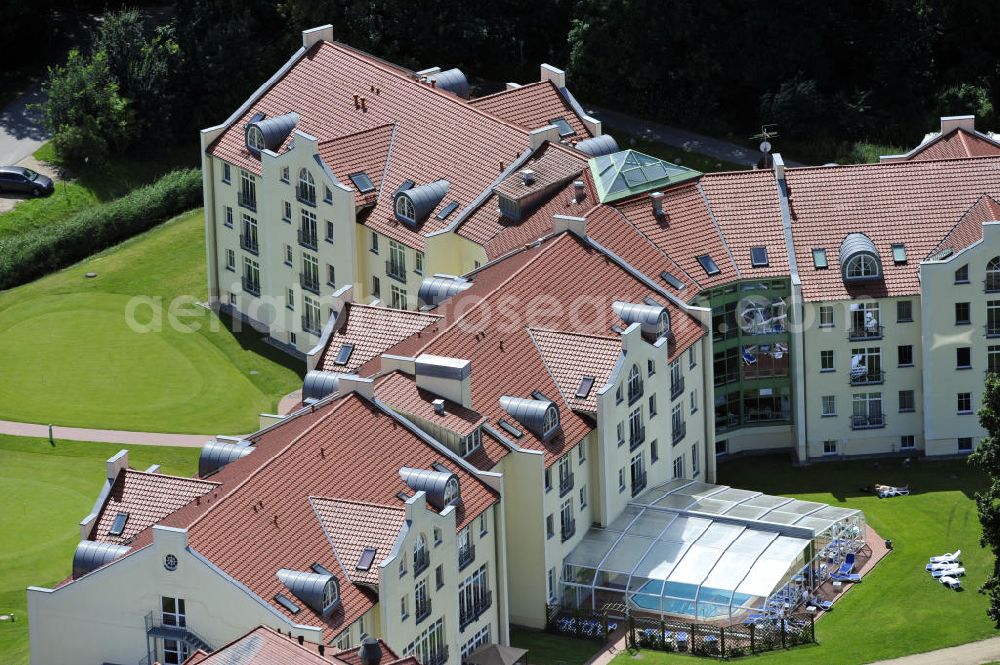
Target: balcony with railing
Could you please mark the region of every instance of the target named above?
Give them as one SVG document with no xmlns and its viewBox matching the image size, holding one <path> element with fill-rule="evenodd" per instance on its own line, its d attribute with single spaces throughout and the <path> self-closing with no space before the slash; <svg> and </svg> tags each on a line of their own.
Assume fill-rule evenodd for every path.
<svg viewBox="0 0 1000 665">
<path fill-rule="evenodd" d="M 432 609 L 431 597 L 425 597 L 422 599 L 418 599 L 415 609 L 415 620 L 416 624 L 420 624 L 424 620 L 430 616 Z"/>
<path fill-rule="evenodd" d="M 423 665 L 442 665 L 447 662 L 449 655 L 449 649 L 448 645 L 443 645 L 435 651 L 429 653 L 422 661 Z"/>
<path fill-rule="evenodd" d="M 1000 292 L 1000 274 L 988 274 L 984 282 L 984 293 L 995 293 Z"/>
<path fill-rule="evenodd" d="M 644 425 L 639 425 L 638 427 L 634 426 L 630 426 L 630 433 L 629 446 L 631 452 L 644 443 L 646 429 Z"/>
<path fill-rule="evenodd" d="M 193 653 L 199 649 L 209 654 L 214 650 L 204 640 L 184 626 L 163 625 L 162 615 L 154 610 L 145 615 L 144 621 L 147 638 L 147 652 L 148 662 L 154 662 L 156 658 L 156 641 L 165 639 L 183 642 L 187 647 L 189 652 Z"/>
<path fill-rule="evenodd" d="M 301 316 L 301 323 L 303 331 L 311 333 L 316 335 L 320 335 L 322 331 L 319 321 L 313 319 L 306 315 Z"/>
<path fill-rule="evenodd" d="M 242 278 L 242 291 L 254 296 L 259 296 L 260 292 L 259 281 L 251 280 L 245 275 Z"/>
<path fill-rule="evenodd" d="M 646 488 L 647 482 L 647 473 L 644 469 L 637 472 L 633 472 L 631 494 L 632 498 L 636 496 Z"/>
<path fill-rule="evenodd" d="M 299 245 L 307 249 L 316 250 L 318 246 L 318 240 L 315 228 L 303 227 L 299 227 L 297 234 Z"/>
<path fill-rule="evenodd" d="M 492 605 L 492 590 L 487 590 L 483 595 L 475 599 L 471 605 L 460 606 L 460 631 L 464 631 L 468 626 L 480 618 Z"/>
<path fill-rule="evenodd" d="M 255 194 L 251 194 L 246 192 L 241 191 L 237 193 L 237 201 L 239 206 L 256 213 L 257 207 Z"/>
<path fill-rule="evenodd" d="M 395 280 L 405 283 L 406 281 L 406 276 L 405 265 L 388 259 L 385 264 L 386 272 L 387 276 Z"/>
<path fill-rule="evenodd" d="M 790 410 L 786 409 L 760 408 L 747 408 L 743 416 L 743 422 L 747 424 L 777 422 L 785 422 L 790 420 Z"/>
<path fill-rule="evenodd" d="M 851 327 L 848 331 L 848 341 L 858 341 L 879 340 L 883 338 L 884 334 L 884 326 L 878 325 Z"/>
<path fill-rule="evenodd" d="M 458 570 L 461 571 L 474 561 L 476 556 L 476 551 L 475 544 L 470 542 L 466 545 L 459 548 L 458 555 Z"/>
<path fill-rule="evenodd" d="M 414 577 L 418 576 L 428 568 L 430 564 L 429 552 L 424 548 L 422 548 L 414 551 L 413 560 Z"/>
<path fill-rule="evenodd" d="M 885 371 L 872 371 L 856 372 L 852 371 L 850 377 L 850 386 L 878 385 L 884 383 L 885 375 Z"/>
<path fill-rule="evenodd" d="M 671 400 L 675 399 L 680 396 L 684 392 L 685 388 L 685 380 L 683 376 L 681 376 L 676 380 L 672 380 L 670 390 Z"/>
<path fill-rule="evenodd" d="M 773 353 L 765 352 L 760 352 L 753 356 L 755 362 L 750 365 L 744 364 L 743 371 L 743 377 L 747 380 L 753 380 L 763 378 L 784 377 L 789 375 L 789 354 L 786 352 Z M 774 357 L 779 354 L 781 357 Z"/>
<path fill-rule="evenodd" d="M 301 272 L 299 276 L 301 288 L 314 294 L 319 295 L 319 290 L 320 288 L 318 276 L 307 272 Z"/>
<path fill-rule="evenodd" d="M 686 421 L 682 421 L 678 423 L 673 423 L 672 430 L 672 443 L 676 444 L 683 439 L 686 434 Z"/>
<path fill-rule="evenodd" d="M 850 416 L 851 420 L 851 429 L 856 430 L 877 429 L 885 427 L 885 419 L 883 414 L 873 414 L 869 415 L 854 415 Z"/>
<path fill-rule="evenodd" d="M 570 518 L 561 520 L 561 539 L 563 543 L 572 538 L 576 531 L 576 522 L 575 518 Z"/>
<path fill-rule="evenodd" d="M 254 235 L 240 234 L 240 248 L 255 255 L 259 255 L 259 246 L 257 237 Z"/>
<path fill-rule="evenodd" d="M 562 498 L 572 490 L 574 486 L 574 476 L 573 472 L 569 472 L 566 474 L 561 474 L 559 481 L 559 497 Z"/>
</svg>

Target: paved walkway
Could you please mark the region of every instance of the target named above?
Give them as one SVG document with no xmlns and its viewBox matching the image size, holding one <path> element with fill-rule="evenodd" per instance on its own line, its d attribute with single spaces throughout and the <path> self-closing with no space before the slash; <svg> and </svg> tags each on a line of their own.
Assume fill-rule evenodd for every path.
<svg viewBox="0 0 1000 665">
<path fill-rule="evenodd" d="M 36 151 L 51 136 L 41 125 L 41 111 L 29 109 L 29 105 L 44 102 L 45 97 L 40 84 L 34 84 L 21 95 L 0 112 L 0 165 L 16 164 Z"/>
<path fill-rule="evenodd" d="M 65 440 L 141 445 L 189 447 L 200 447 L 213 437 L 209 435 L 196 435 L 138 432 L 53 426 L 53 438 Z M 0 420 L 0 434 L 48 438 L 48 426 L 44 425 Z"/>
<path fill-rule="evenodd" d="M 871 665 L 979 665 L 1000 660 L 1000 636 L 984 640 L 939 650 L 916 654 L 896 659 L 879 661 Z"/>
<path fill-rule="evenodd" d="M 756 163 L 761 154 L 751 147 L 752 141 L 748 139 L 746 147 L 731 142 L 702 135 L 692 132 L 595 106 L 583 104 L 587 113 L 600 120 L 606 127 L 667 145 L 688 150 L 717 159 L 749 167 Z M 786 166 L 802 166 L 800 163 L 785 159 Z"/>
</svg>

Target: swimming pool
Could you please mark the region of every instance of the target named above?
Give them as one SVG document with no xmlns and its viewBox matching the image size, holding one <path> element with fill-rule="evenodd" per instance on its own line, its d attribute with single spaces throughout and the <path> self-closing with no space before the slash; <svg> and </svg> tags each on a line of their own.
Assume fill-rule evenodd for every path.
<svg viewBox="0 0 1000 665">
<path fill-rule="evenodd" d="M 649 580 L 633 593 L 629 594 L 629 601 L 635 607 L 654 612 L 703 619 L 714 619 L 729 615 L 730 601 L 735 608 L 743 607 L 753 596 L 717 589 L 702 587 L 699 594 L 697 585 Z"/>
</svg>

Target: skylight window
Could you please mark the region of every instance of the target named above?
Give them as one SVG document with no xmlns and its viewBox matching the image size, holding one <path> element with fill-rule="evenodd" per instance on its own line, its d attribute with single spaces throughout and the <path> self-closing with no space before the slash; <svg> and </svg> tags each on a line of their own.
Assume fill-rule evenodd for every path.
<svg viewBox="0 0 1000 665">
<path fill-rule="evenodd" d="M 314 563 L 311 568 L 315 573 L 323 575 L 327 575 L 332 576 L 332 572 L 324 566 L 318 563 Z"/>
<path fill-rule="evenodd" d="M 751 263 L 753 267 L 767 267 L 769 264 L 767 248 L 762 246 L 751 247 Z"/>
<path fill-rule="evenodd" d="M 595 378 L 590 376 L 583 376 L 579 385 L 578 389 L 575 394 L 575 397 L 579 399 L 586 399 L 588 396 L 595 382 Z"/>
<path fill-rule="evenodd" d="M 905 246 L 904 244 L 892 244 L 892 250 L 893 260 L 896 265 L 905 264 L 907 261 Z"/>
<path fill-rule="evenodd" d="M 375 188 L 369 176 L 364 172 L 359 172 L 349 176 L 351 180 L 360 193 L 367 193 L 375 190 Z"/>
<path fill-rule="evenodd" d="M 359 570 L 367 571 L 371 568 L 376 552 L 375 548 L 365 548 L 359 558 L 356 568 Z"/>
<path fill-rule="evenodd" d="M 444 220 L 452 214 L 459 206 L 458 201 L 453 201 L 445 207 L 436 215 L 437 219 Z"/>
<path fill-rule="evenodd" d="M 564 117 L 560 117 L 549 120 L 549 125 L 554 125 L 558 128 L 560 137 L 565 137 L 574 135 L 576 132 L 567 121 Z"/>
<path fill-rule="evenodd" d="M 397 194 L 401 192 L 409 190 L 415 186 L 415 182 L 409 179 L 401 183 L 394 192 L 393 195 Z"/>
<path fill-rule="evenodd" d="M 354 348 L 353 344 L 345 344 L 347 343 L 341 345 L 337 356 L 334 361 L 334 364 L 343 366 L 347 364 L 353 352 Z"/>
<path fill-rule="evenodd" d="M 129 513 L 125 512 L 119 512 L 115 517 L 113 523 L 108 532 L 108 535 L 115 536 L 120 536 L 123 532 L 129 517 Z"/>
<path fill-rule="evenodd" d="M 683 283 L 675 276 L 668 272 L 661 272 L 660 275 L 664 282 L 665 282 L 670 286 L 674 288 L 679 290 L 684 288 Z"/>
<path fill-rule="evenodd" d="M 698 262 L 705 271 L 707 275 L 712 276 L 720 273 L 721 271 L 710 255 L 707 254 L 696 257 Z"/>
<path fill-rule="evenodd" d="M 827 257 L 825 248 L 815 248 L 811 251 L 815 269 L 826 269 L 828 266 Z"/>
<path fill-rule="evenodd" d="M 277 594 L 274 598 L 275 601 L 281 605 L 292 614 L 297 614 L 301 609 L 298 605 L 282 594 Z"/>
<path fill-rule="evenodd" d="M 509 434 L 516 438 L 520 438 L 523 437 L 523 432 L 518 428 L 505 419 L 501 419 L 497 422 L 501 428 Z"/>
</svg>

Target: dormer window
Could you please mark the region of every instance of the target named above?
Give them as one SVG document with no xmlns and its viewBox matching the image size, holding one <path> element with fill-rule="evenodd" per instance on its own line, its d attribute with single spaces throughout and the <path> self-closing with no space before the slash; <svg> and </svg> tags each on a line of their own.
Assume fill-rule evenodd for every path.
<svg viewBox="0 0 1000 665">
<path fill-rule="evenodd" d="M 394 195 L 394 208 L 396 219 L 400 222 L 412 227 L 416 226 L 424 221 L 437 207 L 447 193 L 449 186 L 448 181 L 440 179 L 426 184 L 397 191 Z"/>
<path fill-rule="evenodd" d="M 259 154 L 266 146 L 263 131 L 256 124 L 248 126 L 246 138 L 248 148 L 252 151 Z"/>
<path fill-rule="evenodd" d="M 466 456 L 481 446 L 481 430 L 477 427 L 473 432 L 462 438 L 461 443 L 461 452 L 462 456 Z"/>
<path fill-rule="evenodd" d="M 301 201 L 313 205 L 316 203 L 316 191 L 315 182 L 312 175 L 307 169 L 303 168 L 299 174 L 299 182 L 297 192 L 297 198 Z"/>
<path fill-rule="evenodd" d="M 411 223 L 415 223 L 414 214 L 414 209 L 413 204 L 410 198 L 406 196 L 398 196 L 395 203 L 395 212 L 396 216 Z"/>
<path fill-rule="evenodd" d="M 542 427 L 544 433 L 550 433 L 549 436 L 557 430 L 559 426 L 559 412 L 554 404 L 550 404 L 548 408 L 546 409 Z M 544 434 L 542 438 L 548 438 Z"/>
<path fill-rule="evenodd" d="M 330 578 L 324 586 L 323 595 L 323 614 L 328 615 L 336 606 L 339 601 L 339 590 L 334 579 Z"/>
<path fill-rule="evenodd" d="M 848 282 L 856 282 L 876 280 L 882 278 L 882 270 L 877 249 L 869 237 L 862 233 L 851 233 L 845 237 L 840 247 L 840 259 L 843 281 Z"/>
<path fill-rule="evenodd" d="M 876 277 L 879 275 L 879 269 L 877 261 L 873 257 L 866 255 L 861 255 L 852 258 L 848 261 L 845 273 L 846 277 L 852 279 Z"/>
<path fill-rule="evenodd" d="M 459 484 L 457 478 L 453 477 L 446 482 L 444 496 L 445 505 L 450 505 L 456 502 L 459 497 Z"/>
</svg>

